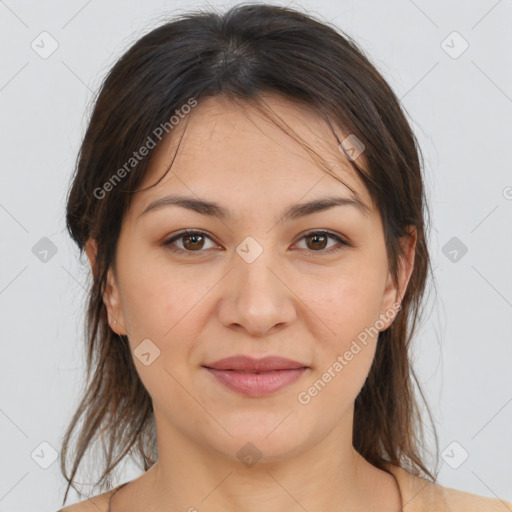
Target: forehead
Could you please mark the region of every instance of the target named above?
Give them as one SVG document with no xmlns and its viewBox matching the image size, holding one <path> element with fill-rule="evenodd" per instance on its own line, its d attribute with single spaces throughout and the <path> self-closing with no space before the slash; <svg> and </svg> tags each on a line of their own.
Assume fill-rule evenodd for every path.
<svg viewBox="0 0 512 512">
<path fill-rule="evenodd" d="M 281 202 L 287 197 L 296 202 L 306 194 L 312 197 L 327 192 L 337 192 L 348 197 L 354 196 L 348 187 L 321 169 L 320 161 L 315 161 L 314 153 L 308 153 L 304 145 L 316 152 L 331 172 L 345 182 L 371 209 L 371 200 L 366 188 L 338 146 L 338 142 L 326 122 L 311 108 L 277 95 L 266 95 L 264 99 L 272 117 L 276 116 L 292 130 L 293 137 L 249 103 L 234 102 L 224 97 L 213 97 L 202 100 L 190 113 L 183 116 L 153 152 L 141 188 L 149 187 L 165 175 L 160 183 L 135 196 L 142 207 L 171 189 L 204 197 L 228 195 L 233 203 L 233 195 L 250 200 L 262 195 Z M 343 140 L 347 135 L 333 125 L 339 139 Z"/>
</svg>

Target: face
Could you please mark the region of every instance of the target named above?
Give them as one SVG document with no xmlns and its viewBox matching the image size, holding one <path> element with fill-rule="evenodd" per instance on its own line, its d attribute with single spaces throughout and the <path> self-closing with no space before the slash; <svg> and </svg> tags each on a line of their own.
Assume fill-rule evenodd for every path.
<svg viewBox="0 0 512 512">
<path fill-rule="evenodd" d="M 127 335 L 138 374 L 152 398 L 160 444 L 182 437 L 203 448 L 234 459 L 245 444 L 251 442 L 266 460 L 276 460 L 306 451 L 323 439 L 335 438 L 351 444 L 353 404 L 370 370 L 379 333 L 392 323 L 399 297 L 389 274 L 381 218 L 325 123 L 312 112 L 280 97 L 266 96 L 267 103 L 331 165 L 332 171 L 355 191 L 367 210 L 349 203 L 285 216 L 290 207 L 329 197 L 355 199 L 347 187 L 321 170 L 299 143 L 250 107 L 243 109 L 218 97 L 203 101 L 192 111 L 172 168 L 158 185 L 135 195 L 121 227 L 114 269 L 110 269 L 104 299 L 112 329 Z M 294 361 L 300 368 L 255 374 L 231 369 L 209 369 L 216 361 L 239 354 L 258 359 L 273 355 Z M 150 167 L 141 188 L 152 185 L 167 171 L 185 124 L 183 120 L 153 152 Z M 174 204 L 149 205 L 170 195 L 217 203 L 224 215 L 213 215 Z M 408 260 L 399 277 L 404 287 L 412 271 L 414 238 L 407 247 Z M 93 262 L 93 244 L 87 250 Z M 338 132 L 341 141 L 347 136 Z"/>
</svg>

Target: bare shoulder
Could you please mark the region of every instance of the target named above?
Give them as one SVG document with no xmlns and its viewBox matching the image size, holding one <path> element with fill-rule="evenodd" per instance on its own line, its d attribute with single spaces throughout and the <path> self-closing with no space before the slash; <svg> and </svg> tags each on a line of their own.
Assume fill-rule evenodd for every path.
<svg viewBox="0 0 512 512">
<path fill-rule="evenodd" d="M 386 466 L 397 478 L 404 503 L 408 505 L 405 510 L 424 511 L 429 510 L 439 512 L 449 511 L 458 512 L 512 512 L 512 504 L 508 501 L 495 497 L 487 497 L 441 485 L 438 481 L 434 483 L 427 479 L 411 474 L 402 467 L 386 464 Z"/>
<path fill-rule="evenodd" d="M 64 507 L 56 512 L 107 512 L 109 503 L 110 496 L 117 490 L 113 489 L 111 490 L 93 497 L 71 505 Z"/>
<path fill-rule="evenodd" d="M 508 512 L 512 511 L 512 503 L 495 497 L 488 497 L 464 491 L 446 487 L 436 486 L 438 492 L 435 493 L 434 504 L 441 510 L 463 510 L 469 512 Z"/>
</svg>

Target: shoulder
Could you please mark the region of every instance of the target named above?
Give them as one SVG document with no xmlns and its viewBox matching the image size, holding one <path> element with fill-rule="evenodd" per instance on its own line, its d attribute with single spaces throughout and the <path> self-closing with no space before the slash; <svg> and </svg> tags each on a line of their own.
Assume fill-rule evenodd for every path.
<svg viewBox="0 0 512 512">
<path fill-rule="evenodd" d="M 403 468 L 386 463 L 387 469 L 395 476 L 399 485 L 403 503 L 403 512 L 512 512 L 512 503 L 498 498 L 492 498 L 442 486 L 438 483 L 433 483 L 425 478 L 411 474 Z"/>
<path fill-rule="evenodd" d="M 433 487 L 433 495 L 432 504 L 433 510 L 459 511 L 463 510 L 469 512 L 508 512 L 512 511 L 512 503 L 498 498 L 486 497 L 472 493 L 450 488 L 435 484 Z"/>
<path fill-rule="evenodd" d="M 60 509 L 56 512 L 107 512 L 111 495 L 119 488 L 116 488 L 88 499 L 82 501 L 65 507 L 65 508 Z"/>
</svg>

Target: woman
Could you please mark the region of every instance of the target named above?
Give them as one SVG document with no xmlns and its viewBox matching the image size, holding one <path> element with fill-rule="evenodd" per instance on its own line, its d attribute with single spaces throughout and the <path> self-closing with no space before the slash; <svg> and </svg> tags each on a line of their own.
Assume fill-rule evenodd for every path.
<svg viewBox="0 0 512 512">
<path fill-rule="evenodd" d="M 408 349 L 419 316 L 430 266 L 426 239 L 425 202 L 418 145 L 394 93 L 354 42 L 334 27 L 292 9 L 261 4 L 237 6 L 223 15 L 205 12 L 190 13 L 157 28 L 136 42 L 115 65 L 103 83 L 84 139 L 68 200 L 67 221 L 71 237 L 88 256 L 93 276 L 88 309 L 88 387 L 68 429 L 61 454 L 61 467 L 70 489 L 86 450 L 100 440 L 104 457 L 99 485 L 110 487 L 111 472 L 127 454 L 139 456 L 145 473 L 136 479 L 63 510 L 124 512 L 184 510 L 235 511 L 309 510 L 382 511 L 507 510 L 507 502 L 442 487 L 424 463 L 421 423 L 413 392 Z M 82 422 L 69 476 L 66 466 L 71 436 Z"/>
</svg>

